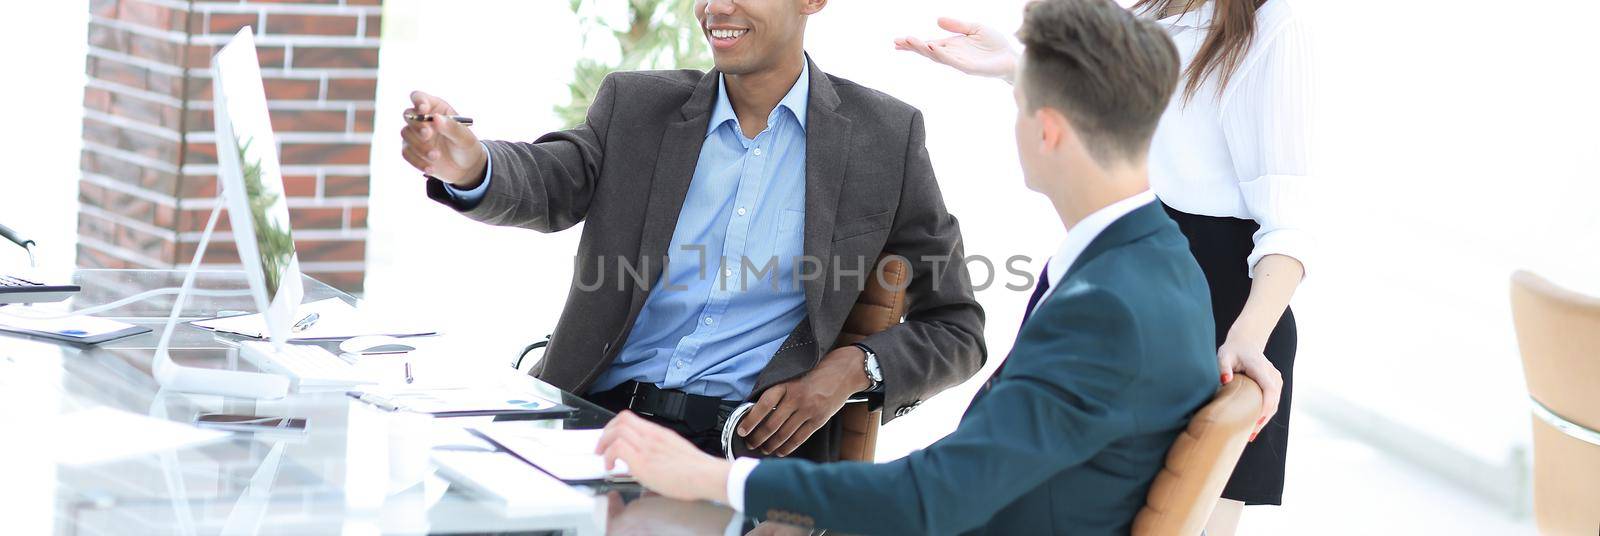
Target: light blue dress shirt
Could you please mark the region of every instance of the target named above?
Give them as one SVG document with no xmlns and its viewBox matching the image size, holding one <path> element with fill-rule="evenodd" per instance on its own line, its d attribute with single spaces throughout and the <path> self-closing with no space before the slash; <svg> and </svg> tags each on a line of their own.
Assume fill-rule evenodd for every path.
<svg viewBox="0 0 1600 536">
<path fill-rule="evenodd" d="M 744 136 L 721 79 L 705 140 L 669 246 L 667 268 L 651 292 L 619 356 L 591 388 L 595 392 L 608 390 L 630 380 L 727 400 L 745 399 L 751 392 L 757 376 L 805 314 L 804 297 L 794 272 L 798 257 L 803 254 L 805 193 L 806 108 L 809 95 L 809 69 L 807 65 L 794 85 L 769 115 L 766 129 L 751 139 Z M 475 206 L 487 189 L 487 180 L 472 190 L 447 189 L 463 207 Z"/>
</svg>

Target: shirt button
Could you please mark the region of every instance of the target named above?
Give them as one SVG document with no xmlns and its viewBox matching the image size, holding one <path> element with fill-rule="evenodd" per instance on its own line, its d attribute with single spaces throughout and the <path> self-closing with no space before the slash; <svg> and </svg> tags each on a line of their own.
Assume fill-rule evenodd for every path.
<svg viewBox="0 0 1600 536">
<path fill-rule="evenodd" d="M 686 362 L 680 360 L 676 362 L 676 366 L 678 369 L 682 369 L 686 367 Z"/>
<path fill-rule="evenodd" d="M 733 275 L 733 271 L 730 267 L 725 267 L 723 271 L 723 275 L 726 276 L 730 277 Z"/>
<path fill-rule="evenodd" d="M 736 211 L 737 215 L 742 216 L 746 215 L 748 211 L 745 207 L 739 207 Z"/>
<path fill-rule="evenodd" d="M 708 326 L 713 324 L 714 320 L 710 317 L 705 317 L 703 320 L 704 324 L 708 325 Z"/>
<path fill-rule="evenodd" d="M 764 153 L 760 147 L 757 147 L 753 149 L 753 155 L 756 156 L 760 156 Z"/>
</svg>

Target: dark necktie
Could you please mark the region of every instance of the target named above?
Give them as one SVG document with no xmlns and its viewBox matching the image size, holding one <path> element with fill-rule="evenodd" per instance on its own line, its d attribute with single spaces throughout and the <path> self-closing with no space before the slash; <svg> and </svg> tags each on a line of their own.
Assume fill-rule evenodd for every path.
<svg viewBox="0 0 1600 536">
<path fill-rule="evenodd" d="M 1045 265 L 1027 305 L 1022 322 L 1024 326 L 1035 310 L 1039 303 L 1047 293 L 1050 287 L 1048 279 L 1048 261 Z M 1021 328 L 1019 325 L 1019 332 Z"/>
<path fill-rule="evenodd" d="M 1019 333 L 1049 290 L 1050 286 L 1048 279 L 1048 261 L 1042 271 L 1027 305 L 1021 326 L 1019 326 Z M 997 379 L 1007 362 L 1002 362 L 996 370 L 986 382 L 979 394 L 989 390 Z"/>
</svg>

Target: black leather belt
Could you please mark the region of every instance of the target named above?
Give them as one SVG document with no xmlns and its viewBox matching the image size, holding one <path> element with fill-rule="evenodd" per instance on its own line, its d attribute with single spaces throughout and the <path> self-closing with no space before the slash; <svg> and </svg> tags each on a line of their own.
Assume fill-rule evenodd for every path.
<svg viewBox="0 0 1600 536">
<path fill-rule="evenodd" d="M 690 394 L 679 390 L 663 389 L 651 384 L 630 381 L 595 397 L 605 401 L 602 405 L 624 408 L 640 414 L 658 419 L 682 422 L 695 432 L 721 429 L 728 417 L 738 405 L 739 401 L 725 401 L 716 397 Z"/>
</svg>

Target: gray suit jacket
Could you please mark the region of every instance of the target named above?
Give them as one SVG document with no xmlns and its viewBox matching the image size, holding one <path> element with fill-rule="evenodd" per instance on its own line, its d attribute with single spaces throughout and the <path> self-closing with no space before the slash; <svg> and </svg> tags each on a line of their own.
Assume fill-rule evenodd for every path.
<svg viewBox="0 0 1600 536">
<path fill-rule="evenodd" d="M 921 112 L 885 94 L 827 75 L 812 63 L 810 70 L 805 181 L 804 254 L 821 261 L 820 276 L 802 281 L 807 313 L 758 377 L 752 399 L 772 385 L 798 377 L 814 367 L 836 339 L 880 252 L 894 253 L 910 259 L 914 274 L 908 292 L 907 322 L 862 341 L 877 353 L 885 379 L 885 422 L 909 411 L 924 399 L 975 374 L 984 361 L 983 319 L 962 260 L 962 241 L 957 220 L 946 211 L 924 143 Z M 486 141 L 494 166 L 486 198 L 463 214 L 486 223 L 555 232 L 586 221 L 576 257 L 576 275 L 546 355 L 533 374 L 561 388 L 582 394 L 619 353 L 654 283 L 660 278 L 673 231 L 701 150 L 718 86 L 716 72 L 680 71 L 615 72 L 606 77 L 582 125 L 544 135 L 532 143 Z M 453 203 L 441 182 L 429 180 L 428 196 L 447 204 Z M 638 276 L 617 266 L 625 261 L 638 269 Z"/>
</svg>

